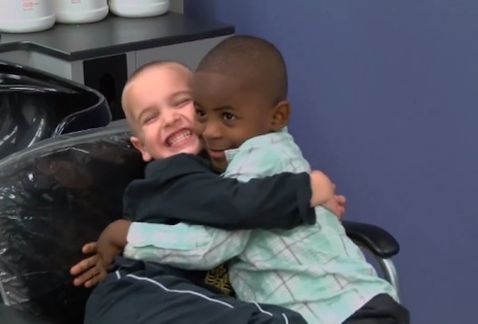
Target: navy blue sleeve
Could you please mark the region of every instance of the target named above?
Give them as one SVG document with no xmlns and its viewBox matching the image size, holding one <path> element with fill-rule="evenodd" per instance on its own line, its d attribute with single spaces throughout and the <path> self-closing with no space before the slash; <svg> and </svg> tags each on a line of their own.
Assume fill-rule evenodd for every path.
<svg viewBox="0 0 478 324">
<path fill-rule="evenodd" d="M 289 229 L 299 225 L 315 223 L 315 214 L 314 209 L 310 207 L 311 192 L 309 175 L 305 173 L 296 174 L 285 173 L 266 178 L 254 179 L 246 183 L 242 183 L 234 179 L 225 179 L 212 172 L 205 161 L 195 156 L 182 154 L 169 159 L 153 162 L 147 167 L 145 179 L 133 181 L 127 188 L 124 198 L 124 205 L 125 211 L 134 221 L 156 223 L 174 224 L 180 222 L 205 225 L 225 229 L 252 229 L 256 228 L 269 229 L 275 228 Z"/>
</svg>

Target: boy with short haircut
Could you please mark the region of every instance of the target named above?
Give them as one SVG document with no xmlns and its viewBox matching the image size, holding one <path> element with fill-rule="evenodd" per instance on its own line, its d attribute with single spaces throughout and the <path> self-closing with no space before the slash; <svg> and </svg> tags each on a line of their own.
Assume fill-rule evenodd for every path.
<svg viewBox="0 0 478 324">
<path fill-rule="evenodd" d="M 201 133 L 200 126 L 195 121 L 195 110 L 192 102 L 189 84 L 190 72 L 181 64 L 170 62 L 149 64 L 136 72 L 128 82 L 123 93 L 123 106 L 127 117 L 136 134 L 130 140 L 141 153 L 145 161 L 156 160 L 147 165 L 145 179 L 135 181 L 129 186 L 125 195 L 126 209 L 132 210 L 135 220 L 174 223 L 180 220 L 229 228 L 291 228 L 299 224 L 315 222 L 315 216 L 310 206 L 330 200 L 333 195 L 333 188 L 327 177 L 320 173 L 295 175 L 285 174 L 244 185 L 232 179 L 222 179 L 210 171 L 204 159 L 196 156 L 201 151 L 202 145 L 196 133 Z M 277 306 L 244 303 L 227 296 L 220 296 L 193 284 L 200 273 L 187 272 L 153 263 L 122 260 L 119 269 L 94 290 L 87 304 L 85 323 L 133 322 L 138 323 L 189 323 L 194 320 L 205 323 L 305 323 L 300 315 Z M 119 220 L 107 227 L 98 241 L 98 250 L 108 265 L 125 244 L 126 233 L 133 233 L 139 229 L 148 231 L 146 237 L 155 236 L 149 229 L 156 224 L 141 227 L 141 223 L 136 223 L 131 227 L 127 220 Z M 161 239 L 165 241 L 169 237 L 163 231 Z M 272 189 L 281 186 L 281 191 Z"/>
<path fill-rule="evenodd" d="M 154 237 L 138 233 L 129 235 L 124 254 L 130 258 L 151 260 L 186 269 L 209 269 L 229 259 L 231 284 L 240 300 L 269 303 L 286 307 L 298 312 L 310 323 L 409 323 L 408 311 L 396 302 L 396 293 L 390 284 L 377 276 L 372 266 L 368 264 L 359 248 L 347 237 L 344 229 L 337 217 L 321 206 L 316 208 L 317 224 L 310 226 L 302 226 L 289 230 L 260 230 L 227 232 L 223 230 L 196 225 L 179 224 L 181 226 L 155 225 Z M 194 96 L 199 116 L 205 125 L 203 136 L 208 153 L 216 169 L 225 171 L 224 176 L 246 181 L 283 172 L 306 172 L 311 169 L 285 128 L 291 110 L 287 101 L 287 78 L 285 64 L 279 51 L 271 44 L 261 39 L 248 36 L 233 36 L 212 49 L 201 62 L 195 75 Z M 161 239 L 163 235 L 178 239 L 173 242 Z M 183 237 L 192 238 L 185 243 Z M 138 201 L 139 206 L 146 201 Z"/>
</svg>

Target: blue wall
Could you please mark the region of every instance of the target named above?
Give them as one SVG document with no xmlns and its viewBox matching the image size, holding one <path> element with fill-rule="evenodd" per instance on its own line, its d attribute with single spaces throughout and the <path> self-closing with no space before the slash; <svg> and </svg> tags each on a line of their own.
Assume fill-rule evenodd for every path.
<svg viewBox="0 0 478 324">
<path fill-rule="evenodd" d="M 412 312 L 413 323 L 475 323 L 478 264 L 476 249 L 478 221 L 478 0 L 406 0 L 394 1 L 372 0 L 325 0 L 306 1 L 272 0 L 213 1 L 185 0 L 185 10 L 188 15 L 212 18 L 234 24 L 238 33 L 248 33 L 264 37 L 275 43 L 282 51 L 288 64 L 290 79 L 290 97 L 294 111 L 290 129 L 312 164 L 326 171 L 349 198 L 347 218 L 381 225 L 394 233 L 401 243 L 401 253 L 396 259 L 402 281 L 402 299 Z"/>
</svg>

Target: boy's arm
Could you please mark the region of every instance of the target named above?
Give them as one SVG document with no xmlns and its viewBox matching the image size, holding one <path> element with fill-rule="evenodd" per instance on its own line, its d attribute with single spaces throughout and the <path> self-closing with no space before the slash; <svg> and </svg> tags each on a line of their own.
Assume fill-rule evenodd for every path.
<svg viewBox="0 0 478 324">
<path fill-rule="evenodd" d="M 273 228 L 287 228 L 307 222 L 311 223 L 315 222 L 315 214 L 311 206 L 311 178 L 305 173 L 299 175 L 287 174 L 260 180 L 254 180 L 247 184 L 231 179 L 224 179 L 213 173 L 192 156 L 181 155 L 173 159 L 152 164 L 146 171 L 146 179 L 133 182 L 128 188 L 125 195 L 125 210 L 142 223 L 133 223 L 128 232 L 128 244 L 124 251 L 124 256 L 132 258 L 159 262 L 189 269 L 209 269 L 241 253 L 248 240 L 249 231 L 228 232 L 223 230 L 196 225 L 179 224 L 175 225 L 165 225 L 141 222 L 172 222 L 180 220 L 230 228 L 264 227 Z"/>
<path fill-rule="evenodd" d="M 175 225 L 168 225 L 149 223 L 132 223 L 128 233 L 128 243 L 124 251 L 124 255 L 130 258 L 163 263 L 185 269 L 210 269 L 242 253 L 247 243 L 249 236 L 249 231 L 228 231 L 197 225 L 190 225 L 182 223 Z M 311 205 L 316 205 L 325 201 L 334 193 L 330 180 L 322 173 L 318 171 L 313 171 L 310 176 L 312 194 Z M 323 190 L 324 187 L 330 187 L 329 190 Z"/>
<path fill-rule="evenodd" d="M 183 262 L 186 267 L 190 264 L 189 268 L 208 268 L 241 253 L 248 239 L 248 232 L 238 231 L 232 233 L 206 228 L 199 226 L 195 229 L 201 234 L 195 235 L 193 226 L 174 227 L 170 229 L 164 225 L 136 223 L 136 226 L 132 226 L 129 233 L 130 241 L 125 252 L 127 256 L 138 259 L 145 259 L 159 261 L 170 262 L 179 266 Z M 84 251 L 90 253 L 94 255 L 81 261 L 71 268 L 71 273 L 75 278 L 74 285 L 82 285 L 91 286 L 97 283 L 105 273 L 104 269 L 109 263 L 102 260 L 95 251 Z M 319 204 L 324 198 L 323 182 L 324 176 L 317 172 L 311 175 L 310 179 L 312 190 L 312 196 L 310 202 L 312 206 Z M 163 247 L 161 237 L 168 237 L 163 232 L 171 234 L 178 229 L 178 233 L 173 237 L 184 237 L 185 229 L 188 229 L 187 240 L 183 240 L 172 246 L 167 241 Z M 176 248 L 176 253 L 169 253 L 169 259 L 164 259 L 166 253 L 171 247 Z M 185 242 L 192 243 L 186 248 L 180 245 Z M 191 247 L 197 247 L 196 251 L 188 251 Z M 208 253 L 211 248 L 217 251 L 212 254 Z M 123 239 L 119 239 L 122 243 L 126 238 L 126 233 Z M 123 246 L 115 243 L 113 247 Z M 251 194 L 251 198 L 255 199 L 255 194 Z M 160 201 L 156 201 L 153 205 L 157 205 Z M 118 248 L 112 249 L 117 252 Z M 187 250 L 187 253 L 180 253 Z"/>
<path fill-rule="evenodd" d="M 241 253 L 247 241 L 249 232 L 243 231 L 227 232 L 216 229 L 181 224 L 176 227 L 172 226 L 148 223 L 135 223 L 129 228 L 128 239 L 128 244 L 125 250 L 125 255 L 134 258 L 173 264 L 177 266 L 192 269 L 200 269 L 211 268 L 221 262 Z M 329 179 L 323 174 L 319 172 L 313 172 L 311 177 L 312 197 L 309 203 L 314 206 L 323 203 L 329 191 L 326 187 L 331 185 Z M 248 168 L 247 173 L 235 175 L 245 181 L 255 176 L 261 176 L 265 172 L 259 168 Z M 263 151 L 262 158 L 275 158 L 270 154 Z M 171 238 L 183 238 L 178 241 L 171 241 Z M 255 165 L 261 166 L 261 163 Z"/>
<path fill-rule="evenodd" d="M 146 223 L 132 223 L 128 233 L 127 244 L 123 252 L 124 257 L 143 260 L 159 262 L 184 269 L 207 270 L 213 268 L 242 253 L 248 241 L 250 231 L 246 230 L 227 231 L 199 225 L 192 225 L 181 223 L 174 225 L 169 225 Z"/>
<path fill-rule="evenodd" d="M 107 268 L 112 264 L 115 257 L 121 253 L 125 246 L 128 232 L 131 222 L 123 219 L 119 219 L 109 224 L 102 232 L 96 242 L 89 242 L 82 247 L 82 252 L 88 256 L 70 268 L 70 274 L 74 277 L 73 284 L 76 286 L 83 286 L 90 288 L 106 278 Z"/>
<path fill-rule="evenodd" d="M 172 226 L 150 223 L 134 223 L 124 220 L 118 220 L 109 225 L 101 235 L 99 241 L 86 244 L 82 249 L 84 253 L 90 255 L 71 268 L 71 274 L 75 277 L 74 284 L 78 286 L 92 287 L 106 277 L 106 269 L 116 254 L 129 242 L 124 251 L 125 255 L 132 258 L 166 263 L 186 269 L 207 269 L 223 262 L 237 255 L 243 251 L 249 235 L 249 231 L 242 231 L 226 232 L 200 226 L 181 224 Z M 317 189 L 328 185 L 328 178 L 320 172 L 314 170 L 311 174 L 311 185 L 313 194 L 312 205 L 320 204 L 326 197 L 323 190 L 317 192 Z M 338 209 L 335 213 L 340 216 L 344 212 L 345 196 L 334 196 Z M 208 253 L 212 249 L 216 249 L 216 253 Z M 98 247 L 102 254 L 98 253 Z"/>
<path fill-rule="evenodd" d="M 310 178 L 307 173 L 295 174 L 288 173 L 262 179 L 255 179 L 247 183 L 242 183 L 234 179 L 225 179 L 218 176 L 207 169 L 198 166 L 194 156 L 180 155 L 180 159 L 176 158 L 173 163 L 164 165 L 158 170 L 150 169 L 150 175 L 145 179 L 135 181 L 127 188 L 124 205 L 126 213 L 134 217 L 135 221 L 172 224 L 182 221 L 187 223 L 204 225 L 227 229 L 278 228 L 289 229 L 302 224 L 310 224 L 315 223 L 315 214 L 311 204 L 311 193 Z"/>
</svg>

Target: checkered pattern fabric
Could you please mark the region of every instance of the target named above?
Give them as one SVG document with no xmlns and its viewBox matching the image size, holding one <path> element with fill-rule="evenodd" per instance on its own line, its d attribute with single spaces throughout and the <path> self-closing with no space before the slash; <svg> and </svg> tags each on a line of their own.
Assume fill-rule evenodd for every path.
<svg viewBox="0 0 478 324">
<path fill-rule="evenodd" d="M 310 323 L 341 323 L 377 294 L 387 293 L 396 299 L 396 293 L 391 285 L 377 276 L 372 266 L 368 264 L 359 248 L 346 236 L 345 231 L 338 218 L 320 205 L 315 209 L 317 221 L 315 225 L 301 226 L 291 230 L 273 230 L 227 231 L 203 226 L 183 224 L 171 225 L 134 223 L 131 227 L 125 252 L 126 256 L 138 259 L 151 260 L 187 269 L 210 269 L 229 259 L 230 279 L 238 299 L 280 305 L 299 312 Z M 229 166 L 223 176 L 236 178 L 242 182 L 283 172 L 309 172 L 310 168 L 290 134 L 284 129 L 283 131 L 256 137 L 247 141 L 237 149 L 228 151 Z"/>
</svg>

